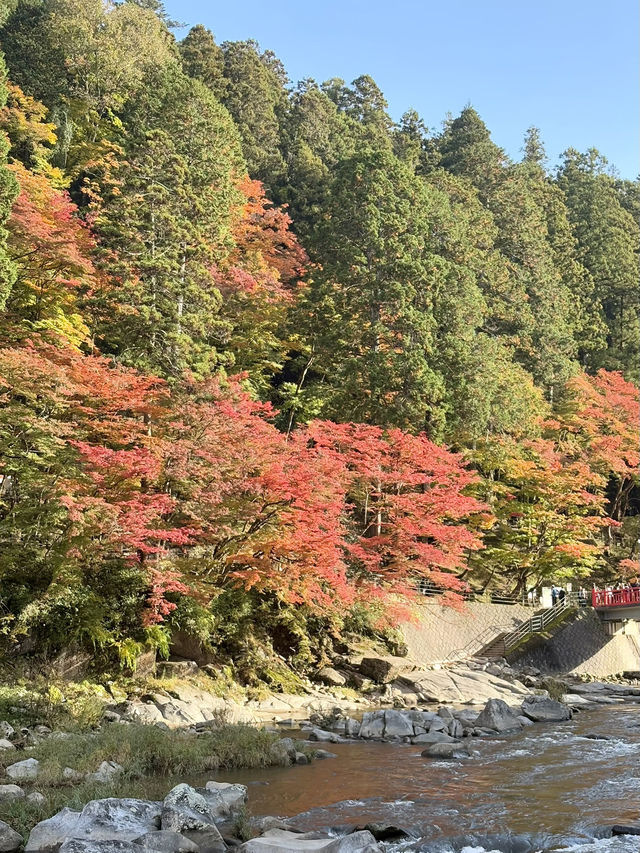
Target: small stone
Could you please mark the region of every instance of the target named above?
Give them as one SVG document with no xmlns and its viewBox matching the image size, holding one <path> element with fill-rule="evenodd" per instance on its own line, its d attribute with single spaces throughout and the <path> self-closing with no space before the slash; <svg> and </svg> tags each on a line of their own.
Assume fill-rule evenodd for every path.
<svg viewBox="0 0 640 853">
<path fill-rule="evenodd" d="M 96 772 L 92 773 L 88 773 L 85 777 L 87 780 L 99 783 L 108 783 L 118 776 L 124 771 L 124 767 L 117 763 L 112 761 L 103 761 Z"/>
<path fill-rule="evenodd" d="M 305 765 L 309 763 L 309 759 L 304 753 L 300 752 L 296 752 L 295 759 L 295 763 L 298 765 Z"/>
<path fill-rule="evenodd" d="M 79 783 L 83 781 L 85 777 L 83 773 L 74 769 L 70 767 L 65 767 L 62 772 L 62 778 L 66 781 L 72 783 Z"/>
<path fill-rule="evenodd" d="M 40 767 L 39 761 L 33 758 L 30 758 L 25 760 L 17 762 L 7 767 L 5 773 L 11 778 L 17 781 L 28 781 L 37 778 Z"/>
<path fill-rule="evenodd" d="M 15 745 L 10 741 L 4 738 L 0 739 L 0 751 L 11 751 L 16 749 Z"/>
<path fill-rule="evenodd" d="M 40 806 L 44 806 L 47 802 L 47 798 L 40 792 L 35 791 L 27 795 L 26 801 L 34 805 Z"/>
<path fill-rule="evenodd" d="M 315 759 L 321 759 L 338 758 L 337 754 L 331 752 L 323 749 L 317 749 L 314 753 Z"/>
<path fill-rule="evenodd" d="M 13 784 L 0 785 L 0 802 L 7 802 L 22 799 L 25 797 L 25 793 L 23 789 L 17 785 Z"/>
<path fill-rule="evenodd" d="M 0 721 L 0 736 L 8 739 L 14 737 L 16 733 L 14 728 L 6 721 Z"/>
</svg>

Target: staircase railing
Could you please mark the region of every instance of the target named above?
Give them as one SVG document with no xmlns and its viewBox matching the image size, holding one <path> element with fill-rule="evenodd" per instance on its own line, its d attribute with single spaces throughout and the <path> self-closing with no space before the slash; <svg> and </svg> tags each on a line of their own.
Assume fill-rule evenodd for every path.
<svg viewBox="0 0 640 853">
<path fill-rule="evenodd" d="M 448 663 L 465 659 L 471 657 L 479 651 L 486 647 L 490 641 L 506 631 L 511 627 L 512 623 L 508 625 L 492 625 L 486 628 L 471 640 L 463 647 L 452 652 L 444 659 L 443 663 Z"/>
<path fill-rule="evenodd" d="M 543 610 L 526 620 L 514 631 L 508 634 L 503 638 L 505 653 L 509 652 L 532 635 L 543 631 L 567 611 L 576 607 L 581 606 L 582 602 L 578 593 L 567 593 L 563 598 L 550 608 Z"/>
</svg>

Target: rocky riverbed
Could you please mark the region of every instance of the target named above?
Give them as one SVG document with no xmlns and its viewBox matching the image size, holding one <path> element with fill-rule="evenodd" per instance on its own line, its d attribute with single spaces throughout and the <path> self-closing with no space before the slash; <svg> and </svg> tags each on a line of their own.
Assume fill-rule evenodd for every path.
<svg viewBox="0 0 640 853">
<path fill-rule="evenodd" d="M 232 777 L 179 783 L 163 794 L 149 799 L 107 797 L 86 803 L 82 809 L 64 809 L 33 827 L 24 850 L 28 853 L 137 853 L 144 849 L 175 853 L 222 853 L 233 848 L 250 853 L 319 850 L 329 853 L 353 853 L 392 850 L 480 853 L 484 850 L 518 853 L 557 849 L 619 853 L 640 849 L 640 839 L 632 834 L 640 816 L 640 780 L 614 763 L 625 755 L 636 767 L 640 751 L 640 712 L 635 691 L 623 694 L 621 686 L 594 684 L 582 686 L 580 706 L 600 709 L 574 718 L 574 707 L 542 696 L 528 696 L 517 705 L 490 698 L 482 709 L 446 707 L 430 710 L 379 709 L 365 713 L 360 720 L 335 714 L 329 728 L 306 723 L 294 734 L 316 748 L 328 746 L 323 756 L 337 759 L 311 765 L 288 735 L 276 743 L 289 762 L 308 766 L 287 770 L 245 771 L 243 781 Z M 540 801 L 540 790 L 546 787 L 566 798 L 575 798 L 567 774 L 580 771 L 591 779 L 598 764 L 597 783 L 584 794 L 585 817 L 596 793 L 608 784 L 626 784 L 627 802 L 598 826 L 567 821 L 564 827 L 549 823 L 549 813 L 537 814 L 527 807 L 527 798 Z M 38 794 L 39 762 L 28 758 L 6 766 L 7 788 L 26 798 Z M 486 784 L 491 767 L 516 765 L 521 779 L 493 779 L 496 787 L 512 784 L 521 798 L 502 806 L 510 816 L 496 813 L 495 793 Z M 23 838 L 5 824 L 0 824 L 0 852 L 13 853 L 21 848 Z M 298 791 L 296 802 L 309 807 L 301 814 L 292 814 L 286 797 L 278 794 L 289 786 Z M 600 778 L 605 767 L 595 756 L 610 756 L 612 779 Z M 514 816 L 518 807 L 532 819 L 527 832 Z M 121 770 L 107 765 L 93 772 L 108 776 Z M 335 800 L 326 804 L 327 780 L 331 780 Z M 475 778 L 478 790 L 460 783 L 464 778 Z M 437 792 L 454 782 L 454 789 L 442 798 Z M 603 698 L 611 698 L 624 708 L 613 709 Z M 545 768 L 551 772 L 550 779 L 538 776 Z M 384 796 L 363 796 L 382 789 Z M 246 815 L 247 801 L 253 817 Z M 551 767 L 548 752 L 556 762 Z"/>
</svg>

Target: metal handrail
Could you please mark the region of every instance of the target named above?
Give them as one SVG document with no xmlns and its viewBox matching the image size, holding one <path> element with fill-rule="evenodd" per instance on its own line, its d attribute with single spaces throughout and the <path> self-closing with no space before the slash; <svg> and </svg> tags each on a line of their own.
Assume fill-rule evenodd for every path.
<svg viewBox="0 0 640 853">
<path fill-rule="evenodd" d="M 635 586 L 631 586 L 620 590 L 592 589 L 592 606 L 595 608 L 618 607 L 631 606 L 640 604 L 640 587 Z"/>
<path fill-rule="evenodd" d="M 507 625 L 499 625 L 495 624 L 486 628 L 463 647 L 452 652 L 444 659 L 444 663 L 452 662 L 473 656 L 477 652 L 483 649 L 491 639 L 498 636 L 511 626 Z M 474 647 L 474 651 L 470 650 Z"/>
<path fill-rule="evenodd" d="M 553 606 L 534 615 L 528 620 L 523 623 L 520 627 L 503 638 L 505 653 L 509 652 L 518 645 L 523 640 L 529 636 L 542 631 L 550 624 L 554 622 L 563 612 L 581 605 L 581 599 L 579 593 L 567 593 L 562 599 Z"/>
</svg>

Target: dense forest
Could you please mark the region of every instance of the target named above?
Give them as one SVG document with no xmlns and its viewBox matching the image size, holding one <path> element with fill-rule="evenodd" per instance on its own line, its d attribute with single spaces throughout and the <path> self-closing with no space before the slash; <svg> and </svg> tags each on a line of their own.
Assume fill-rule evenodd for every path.
<svg viewBox="0 0 640 853">
<path fill-rule="evenodd" d="M 304 670 L 345 630 L 383 630 L 405 611 L 420 579 L 435 585 L 452 605 L 466 588 L 518 593 L 551 579 L 589 582 L 636 576 L 640 503 L 638 487 L 639 183 L 619 179 L 600 152 L 568 149 L 551 171 L 538 129 L 527 130 L 519 162 L 508 158 L 471 105 L 433 132 L 414 110 L 392 122 L 382 93 L 372 78 L 291 81 L 279 59 L 253 41 L 219 43 L 199 24 L 179 42 L 158 0 L 2 0 L 2 106 L 0 117 L 0 647 L 6 652 L 27 645 L 52 652 L 72 642 L 91 645 L 103 659 L 129 665 L 150 644 L 166 654 L 171 630 L 180 629 L 229 655 L 247 678 L 264 676 L 269 647 Z"/>
</svg>

